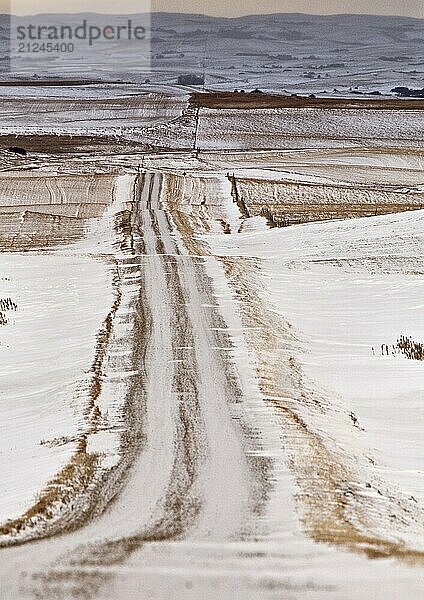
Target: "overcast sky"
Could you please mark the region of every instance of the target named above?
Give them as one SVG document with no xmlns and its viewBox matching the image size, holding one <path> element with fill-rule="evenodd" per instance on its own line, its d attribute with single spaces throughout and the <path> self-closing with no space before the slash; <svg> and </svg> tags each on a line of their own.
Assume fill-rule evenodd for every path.
<svg viewBox="0 0 424 600">
<path fill-rule="evenodd" d="M 151 0 L 152 11 L 188 12 L 224 16 L 234 16 L 257 13 L 288 12 L 300 12 L 320 14 L 355 13 L 412 16 L 424 18 L 424 0 Z M 66 12 L 131 13 L 144 12 L 143 7 L 149 6 L 149 0 L 0 0 L 1 12 L 16 14 L 33 14 L 49 12 L 55 13 Z"/>
</svg>

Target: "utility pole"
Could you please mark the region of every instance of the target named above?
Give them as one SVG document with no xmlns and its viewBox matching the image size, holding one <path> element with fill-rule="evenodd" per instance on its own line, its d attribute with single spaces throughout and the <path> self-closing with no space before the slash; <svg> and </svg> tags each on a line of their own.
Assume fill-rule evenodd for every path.
<svg viewBox="0 0 424 600">
<path fill-rule="evenodd" d="M 196 112 L 195 119 L 196 121 L 195 126 L 194 145 L 194 149 L 196 157 L 198 157 L 199 153 L 198 142 L 199 129 L 200 119 L 200 107 L 197 107 Z"/>
<path fill-rule="evenodd" d="M 199 137 L 200 115 L 200 107 L 197 107 L 195 116 L 196 122 L 195 127 L 194 146 L 194 150 L 197 158 L 200 152 L 199 145 Z M 205 41 L 203 57 L 203 81 L 202 88 L 205 92 L 206 80 L 207 52 L 208 44 L 210 33 L 209 29 L 205 37 Z"/>
</svg>

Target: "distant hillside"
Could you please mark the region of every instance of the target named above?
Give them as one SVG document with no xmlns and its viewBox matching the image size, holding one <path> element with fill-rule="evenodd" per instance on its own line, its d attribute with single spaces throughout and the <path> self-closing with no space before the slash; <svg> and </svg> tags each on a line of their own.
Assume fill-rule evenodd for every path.
<svg viewBox="0 0 424 600">
<path fill-rule="evenodd" d="M 118 78 L 169 84 L 175 84 L 179 75 L 190 74 L 204 76 L 206 86 L 216 89 L 261 88 L 276 90 L 335 93 L 335 89 L 343 93 L 358 93 L 370 91 L 389 92 L 391 88 L 398 86 L 422 88 L 424 84 L 424 19 L 361 15 L 322 16 L 298 14 L 255 15 L 231 19 L 184 14 L 152 13 L 151 18 L 151 72 L 142 66 L 133 46 L 122 44 L 117 48 L 108 43 L 104 52 L 92 52 L 78 59 L 70 54 L 58 62 L 51 60 L 37 71 L 23 55 L 18 68 L 31 74 L 31 68 L 39 74 L 47 74 L 50 68 L 56 77 L 62 70 L 65 77 L 83 65 L 90 77 Z M 76 23 L 86 19 L 93 23 L 113 24 L 129 18 L 137 23 L 137 15 L 81 15 L 39 15 L 30 18 L 33 24 L 48 24 L 53 20 L 63 24 Z M 3 39 L 7 26 L 7 20 L 4 16 L 0 21 Z M 12 27 L 16 27 L 23 19 L 12 18 Z"/>
</svg>

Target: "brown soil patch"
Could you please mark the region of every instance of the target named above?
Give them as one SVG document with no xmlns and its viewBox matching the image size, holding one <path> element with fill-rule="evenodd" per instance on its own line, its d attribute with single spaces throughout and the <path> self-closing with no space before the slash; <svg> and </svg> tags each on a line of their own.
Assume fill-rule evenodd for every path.
<svg viewBox="0 0 424 600">
<path fill-rule="evenodd" d="M 220 109 L 255 109 L 278 108 L 307 108 L 330 109 L 383 110 L 424 110 L 424 101 L 419 99 L 379 99 L 373 98 L 367 99 L 349 98 L 315 98 L 295 96 L 287 96 L 263 93 L 206 92 L 208 93 L 195 92 L 191 94 L 190 101 L 192 106 L 203 108 Z"/>
<path fill-rule="evenodd" d="M 93 155 L 93 153 L 102 153 L 103 155 L 120 154 L 130 150 L 134 151 L 137 150 L 142 151 L 146 149 L 146 145 L 140 143 L 103 136 L 87 136 L 76 134 L 45 135 L 39 134 L 31 134 L 29 135 L 0 135 L 0 150 L 6 150 L 10 147 L 17 146 L 24 148 L 28 152 L 58 155 L 81 154 Z M 24 156 L 17 159 L 24 161 L 28 158 Z"/>
<path fill-rule="evenodd" d="M 103 85 L 106 83 L 109 85 L 115 82 L 106 82 L 101 80 L 79 79 L 52 79 L 38 79 L 18 80 L 0 81 L 0 87 L 25 87 L 29 86 L 34 87 L 56 87 L 54 86 L 65 87 L 83 86 L 94 85 Z"/>
<path fill-rule="evenodd" d="M 10 537 L 12 543 L 13 538 L 24 531 L 29 535 L 31 530 L 37 533 L 37 537 L 41 537 L 40 524 L 46 524 L 57 515 L 58 507 L 63 506 L 71 507 L 81 496 L 87 492 L 94 476 L 99 459 L 96 455 L 87 453 L 85 441 L 81 440 L 77 451 L 67 465 L 50 481 L 33 506 L 19 518 L 8 521 L 0 528 L 0 535 Z"/>
<path fill-rule="evenodd" d="M 262 216 L 266 218 L 268 224 L 271 228 L 276 227 L 285 227 L 298 224 L 320 221 L 337 220 L 365 217 L 371 217 L 381 215 L 404 212 L 412 210 L 420 210 L 421 207 L 414 204 L 359 204 L 355 205 L 351 204 L 336 204 L 332 203 L 326 204 L 307 204 L 273 205 L 249 204 L 249 209 L 252 216 Z"/>
</svg>

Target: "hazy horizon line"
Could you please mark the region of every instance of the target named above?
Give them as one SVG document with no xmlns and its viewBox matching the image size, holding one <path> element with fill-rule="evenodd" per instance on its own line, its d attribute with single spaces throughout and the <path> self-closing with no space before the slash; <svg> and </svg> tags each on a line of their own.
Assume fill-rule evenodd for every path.
<svg viewBox="0 0 424 600">
<path fill-rule="evenodd" d="M 2 13 L 2 16 L 17 17 L 22 18 L 29 17 L 55 15 L 88 15 L 111 16 L 135 16 L 148 14 L 153 15 L 164 14 L 168 15 L 191 16 L 203 17 L 211 19 L 236 20 L 252 17 L 277 16 L 299 15 L 305 17 L 314 17 L 331 18 L 344 16 L 347 17 L 358 17 L 367 18 L 371 17 L 386 18 L 393 18 L 417 20 L 424 20 L 424 16 L 422 17 L 406 15 L 373 13 L 354 13 L 346 12 L 326 14 L 320 13 L 307 13 L 294 11 L 284 12 L 276 12 L 250 13 L 244 15 L 230 16 L 224 16 L 212 15 L 204 13 L 188 12 L 164 11 L 159 11 L 131 13 L 119 13 L 84 11 L 72 12 L 74 11 L 48 12 L 41 12 L 29 14 L 22 14 Z"/>
</svg>

